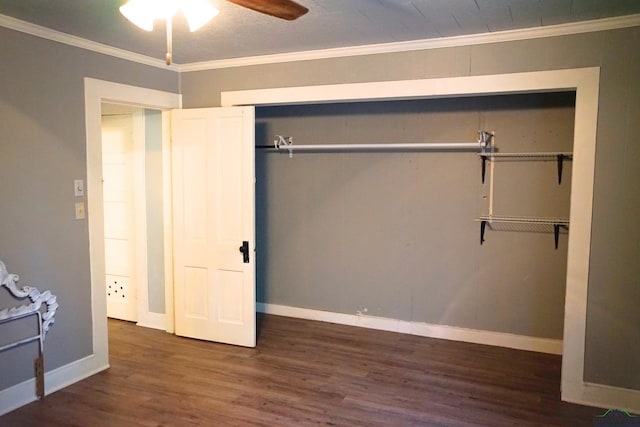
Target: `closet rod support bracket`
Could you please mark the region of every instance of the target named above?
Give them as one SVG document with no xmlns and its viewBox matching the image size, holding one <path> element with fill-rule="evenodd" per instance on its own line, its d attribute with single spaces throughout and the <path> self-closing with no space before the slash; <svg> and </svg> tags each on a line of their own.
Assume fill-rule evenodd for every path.
<svg viewBox="0 0 640 427">
<path fill-rule="evenodd" d="M 478 131 L 479 136 L 478 137 L 478 141 L 482 153 L 489 151 L 491 151 L 492 147 L 492 140 L 494 136 L 494 133 L 489 131 L 481 130 L 482 131 Z"/>
<path fill-rule="evenodd" d="M 276 135 L 276 139 L 274 141 L 274 146 L 276 150 L 283 149 L 287 149 L 287 150 L 289 154 L 289 158 L 293 158 L 293 148 L 291 148 L 291 147 L 293 143 L 293 137 L 289 136 Z"/>
</svg>

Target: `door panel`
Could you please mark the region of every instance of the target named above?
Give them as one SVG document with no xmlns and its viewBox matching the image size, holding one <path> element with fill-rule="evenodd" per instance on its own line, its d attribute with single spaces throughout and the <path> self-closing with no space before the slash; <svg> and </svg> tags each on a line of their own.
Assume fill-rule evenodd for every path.
<svg viewBox="0 0 640 427">
<path fill-rule="evenodd" d="M 189 319 L 204 320 L 206 321 L 209 317 L 209 312 L 207 303 L 209 299 L 208 294 L 208 270 L 203 268 L 184 267 L 184 278 L 182 282 L 186 284 L 184 291 L 185 295 L 184 316 Z"/>
<path fill-rule="evenodd" d="M 216 299 L 218 303 L 218 321 L 233 324 L 241 324 L 244 316 L 243 310 L 243 306 L 238 304 L 234 304 L 234 301 L 240 301 L 244 299 L 243 292 L 243 280 L 242 273 L 233 271 L 218 270 L 218 283 L 220 283 L 220 293 Z"/>
<path fill-rule="evenodd" d="M 255 347 L 255 258 L 253 250 L 255 244 L 254 183 L 254 111 L 252 106 L 185 110 L 172 111 L 172 157 L 173 179 L 175 308 L 175 330 L 177 335 L 244 346 Z M 240 248 L 244 241 L 249 241 L 250 252 L 249 263 L 244 263 Z"/>
</svg>

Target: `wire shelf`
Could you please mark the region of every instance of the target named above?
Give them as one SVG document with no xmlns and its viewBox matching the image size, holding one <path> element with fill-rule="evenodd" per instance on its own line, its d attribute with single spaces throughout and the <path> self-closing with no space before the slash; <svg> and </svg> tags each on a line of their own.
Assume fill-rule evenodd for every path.
<svg viewBox="0 0 640 427">
<path fill-rule="evenodd" d="M 485 216 L 481 216 L 475 220 L 480 222 L 480 243 L 483 244 L 485 240 L 484 236 L 487 226 L 492 229 L 500 230 L 502 225 L 505 231 L 516 231 L 515 228 L 519 231 L 542 232 L 546 232 L 546 230 L 552 230 L 554 234 L 555 249 L 558 249 L 559 237 L 561 233 L 561 229 L 568 231 L 569 227 L 569 219 L 565 218 L 542 217 L 506 216 L 489 215 Z M 522 226 L 525 230 L 519 230 Z"/>
<path fill-rule="evenodd" d="M 475 221 L 485 221 L 489 223 L 514 223 L 525 224 L 558 225 L 569 226 L 569 218 L 540 217 L 526 216 L 508 216 L 488 215 L 486 216 L 481 216 Z"/>
<path fill-rule="evenodd" d="M 479 156 L 491 158 L 501 158 L 499 157 L 508 158 L 544 158 L 548 157 L 553 158 L 557 158 L 558 156 L 562 156 L 566 159 L 571 159 L 574 153 L 570 152 L 523 152 L 519 153 L 505 152 L 485 152 L 476 154 Z"/>
</svg>

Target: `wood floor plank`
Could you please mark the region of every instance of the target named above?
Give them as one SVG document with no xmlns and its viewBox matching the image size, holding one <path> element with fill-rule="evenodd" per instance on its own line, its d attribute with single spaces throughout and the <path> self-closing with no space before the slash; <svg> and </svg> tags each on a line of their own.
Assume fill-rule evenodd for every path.
<svg viewBox="0 0 640 427">
<path fill-rule="evenodd" d="M 157 427 L 162 426 L 511 426 L 592 426 L 594 416 L 603 413 L 600 409 L 560 402 L 561 357 L 538 353 L 419 337 L 305 320 L 264 315 L 259 317 L 258 347 L 250 349 L 183 338 L 116 320 L 109 320 L 110 369 L 50 395 L 0 418 L 0 425 L 9 427 L 90 426 L 102 427 L 121 426 Z"/>
</svg>

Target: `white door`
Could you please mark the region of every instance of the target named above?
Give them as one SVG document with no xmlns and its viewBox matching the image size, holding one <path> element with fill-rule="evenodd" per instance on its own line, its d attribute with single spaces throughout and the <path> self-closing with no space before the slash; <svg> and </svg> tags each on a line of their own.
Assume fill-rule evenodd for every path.
<svg viewBox="0 0 640 427">
<path fill-rule="evenodd" d="M 226 107 L 222 108 L 175 110 L 171 113 L 172 135 L 172 156 L 174 255 L 175 331 L 177 335 L 243 346 L 254 347 L 256 343 L 255 271 L 254 130 L 254 107 Z"/>
<path fill-rule="evenodd" d="M 137 310 L 135 270 L 135 245 L 133 163 L 133 117 L 130 113 L 102 117 L 103 196 L 104 201 L 105 271 L 106 275 L 107 311 L 108 317 L 137 322 Z"/>
</svg>

